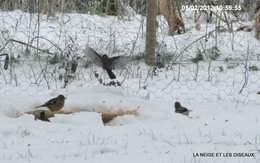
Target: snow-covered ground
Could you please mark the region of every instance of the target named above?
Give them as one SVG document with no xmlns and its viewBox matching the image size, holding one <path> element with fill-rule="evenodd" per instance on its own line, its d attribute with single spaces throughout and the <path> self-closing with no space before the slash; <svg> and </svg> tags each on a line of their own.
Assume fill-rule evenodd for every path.
<svg viewBox="0 0 260 163">
<path fill-rule="evenodd" d="M 33 115 L 24 115 L 18 118 L 12 118 L 18 113 L 22 113 L 30 110 L 34 110 L 34 106 L 38 105 L 48 100 L 45 96 L 1 96 L 1 116 L 0 133 L 1 141 L 0 156 L 1 162 L 70 162 L 74 161 L 79 162 L 136 162 L 140 163 L 149 162 L 163 162 L 167 163 L 176 162 L 259 162 L 259 142 L 260 138 L 259 121 L 259 105 L 246 105 L 223 102 L 187 104 L 186 107 L 193 110 L 188 117 L 174 113 L 173 103 L 158 101 L 149 101 L 125 95 L 121 89 L 104 87 L 92 87 L 94 88 L 68 90 L 67 92 L 59 91 L 55 93 L 64 93 L 67 98 L 64 110 L 71 110 L 78 109 L 92 111 L 103 111 L 130 110 L 137 109 L 140 114 L 137 118 L 131 114 L 116 118 L 104 126 L 102 122 L 100 114 L 96 112 L 84 112 L 67 115 L 57 115 L 53 118 L 50 118 L 51 122 L 35 121 Z M 194 157 L 193 154 L 198 153 L 218 153 L 254 153 L 256 157 Z"/>
<path fill-rule="evenodd" d="M 14 57 L 21 56 L 19 63 L 13 64 L 7 72 L 0 68 L 0 163 L 35 162 L 84 162 L 97 163 L 110 162 L 117 163 L 121 162 L 130 163 L 174 163 L 245 162 L 260 162 L 260 121 L 260 96 L 255 93 L 260 90 L 260 71 L 248 71 L 248 80 L 241 94 L 238 93 L 245 82 L 245 62 L 250 66 L 260 66 L 260 43 L 253 38 L 253 33 L 241 32 L 236 32 L 234 37 L 229 33 L 220 33 L 217 40 L 213 37 L 206 42 L 203 40 L 195 43 L 182 53 L 182 63 L 171 65 L 164 69 L 153 70 L 142 63 L 134 61 L 127 65 L 127 70 L 114 70 L 118 80 L 122 83 L 122 87 L 109 87 L 101 86 L 93 75 L 93 71 L 97 71 L 106 84 L 110 81 L 103 70 L 94 66 L 86 68 L 81 64 L 74 78 L 65 89 L 61 89 L 64 83 L 58 80 L 62 70 L 58 69 L 59 65 L 49 65 L 42 61 L 32 60 L 33 56 L 25 56 L 25 46 L 15 43 L 6 45 L 2 52 L 6 52 Z M 84 57 L 84 50 L 87 45 L 102 53 L 107 53 L 111 55 L 126 54 L 133 56 L 143 53 L 145 42 L 145 19 L 138 15 L 124 20 L 117 17 L 102 17 L 95 15 L 71 14 L 59 14 L 48 20 L 45 16 L 41 16 L 40 31 L 40 36 L 46 38 L 39 40 L 40 48 L 49 50 L 54 53 L 59 51 L 54 45 L 63 49 L 72 44 L 70 38 L 74 39 L 73 54 Z M 19 11 L 13 12 L 0 12 L 1 43 L 11 39 L 29 42 L 37 35 L 36 24 L 37 16 Z M 195 31 L 190 15 L 185 15 L 187 33 L 171 37 L 166 35 L 167 31 L 166 21 L 158 15 L 159 26 L 158 31 L 158 52 L 165 54 L 178 55 L 195 40 L 214 28 L 214 24 L 207 26 L 202 24 L 202 31 Z M 66 115 L 55 115 L 50 122 L 35 121 L 32 115 L 24 115 L 14 118 L 18 114 L 35 110 L 35 107 L 58 95 L 63 93 L 67 98 L 64 110 L 82 110 L 88 111 Z M 198 48 L 210 48 L 217 43 L 221 54 L 219 61 L 210 62 L 201 62 L 198 67 L 193 63 L 186 63 L 190 58 L 195 56 Z M 127 115 L 116 118 L 104 126 L 99 112 L 117 111 L 121 110 L 137 110 L 140 116 Z M 174 101 L 179 101 L 187 108 L 192 110 L 189 117 L 174 113 Z M 222 61 L 229 57 L 238 58 L 234 64 L 234 68 L 228 68 L 229 63 Z M 254 157 L 238 156 L 238 153 L 252 153 Z M 206 157 L 195 156 L 199 153 L 208 153 Z M 32 45 L 36 46 L 37 42 L 33 40 Z M 249 58 L 248 63 L 243 60 Z M 217 157 L 217 152 L 222 155 Z M 211 152 L 214 156 L 210 157 Z"/>
</svg>

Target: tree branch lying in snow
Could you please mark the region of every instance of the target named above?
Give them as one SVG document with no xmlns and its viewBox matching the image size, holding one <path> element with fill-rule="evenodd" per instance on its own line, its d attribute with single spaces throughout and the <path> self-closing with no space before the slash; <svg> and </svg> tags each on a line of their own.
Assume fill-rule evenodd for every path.
<svg viewBox="0 0 260 163">
<path fill-rule="evenodd" d="M 134 115 L 135 117 L 139 116 L 138 110 L 137 109 L 133 110 L 127 110 L 125 111 L 120 109 L 120 110 L 113 112 L 100 112 L 101 114 L 102 120 L 104 124 L 109 122 L 110 121 L 114 118 L 118 116 L 129 115 Z M 54 112 L 47 110 L 35 110 L 37 111 L 33 111 L 25 112 L 25 114 L 30 114 L 35 116 L 35 119 L 39 119 L 40 115 L 41 112 L 45 112 L 45 114 L 46 118 L 50 118 L 55 116 L 55 114 L 70 114 L 87 111 L 88 110 L 78 110 L 68 111 L 62 110 L 55 112 Z M 24 114 L 20 114 L 15 117 L 19 117 L 23 115 Z"/>
<path fill-rule="evenodd" d="M 25 42 L 13 39 L 9 39 L 11 40 L 8 40 L 0 50 L 1 52 L 5 47 L 5 46 L 9 44 L 11 42 L 13 42 L 27 46 L 40 51 L 44 53 L 53 54 L 53 55 L 55 54 L 45 49 L 41 49 L 34 46 L 30 44 L 26 43 Z M 62 52 L 62 51 L 58 46 L 54 44 L 49 40 L 44 38 L 44 39 L 48 41 L 54 46 Z M 38 37 L 41 38 L 43 37 Z"/>
</svg>

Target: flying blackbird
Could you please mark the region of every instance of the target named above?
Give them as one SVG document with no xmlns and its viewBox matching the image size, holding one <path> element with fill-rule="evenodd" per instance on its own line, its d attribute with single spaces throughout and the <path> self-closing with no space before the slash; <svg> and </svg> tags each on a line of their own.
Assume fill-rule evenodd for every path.
<svg viewBox="0 0 260 163">
<path fill-rule="evenodd" d="M 40 113 L 40 117 L 39 118 L 40 120 L 50 122 L 50 120 L 45 116 L 45 112 L 43 111 L 41 112 Z"/>
<path fill-rule="evenodd" d="M 110 79 L 115 79 L 116 77 L 114 73 L 113 74 L 112 69 L 119 68 L 119 69 L 125 67 L 125 66 L 130 59 L 130 57 L 128 56 L 119 56 L 111 57 L 109 58 L 106 54 L 102 55 L 98 54 L 96 51 L 91 48 L 88 47 L 87 50 L 88 55 L 91 60 L 98 66 L 99 66 L 106 70 L 107 74 L 109 75 Z"/>
<path fill-rule="evenodd" d="M 184 115 L 189 116 L 189 112 L 192 110 L 189 110 L 186 108 L 182 106 L 181 105 L 179 102 L 175 102 L 175 113 L 179 113 Z"/>
<path fill-rule="evenodd" d="M 61 95 L 57 96 L 58 97 L 52 99 L 48 101 L 44 104 L 39 106 L 34 107 L 36 108 L 43 107 L 47 107 L 49 110 L 53 111 L 57 111 L 61 110 L 64 106 L 65 100 L 66 98 L 62 95 Z"/>
</svg>

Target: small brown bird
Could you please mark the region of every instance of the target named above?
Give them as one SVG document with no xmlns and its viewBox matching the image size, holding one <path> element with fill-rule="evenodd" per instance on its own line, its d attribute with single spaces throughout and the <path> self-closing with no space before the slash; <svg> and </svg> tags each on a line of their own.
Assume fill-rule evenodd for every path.
<svg viewBox="0 0 260 163">
<path fill-rule="evenodd" d="M 41 114 L 40 115 L 39 120 L 50 122 L 50 120 L 45 116 L 45 112 L 43 111 L 39 113 Z"/>
<path fill-rule="evenodd" d="M 179 102 L 175 102 L 175 113 L 179 113 L 184 115 L 189 116 L 189 112 L 192 110 L 189 110 L 186 108 L 182 106 L 181 105 Z"/>
<path fill-rule="evenodd" d="M 58 97 L 52 99 L 48 101 L 44 104 L 39 106 L 34 107 L 36 108 L 43 107 L 46 107 L 50 110 L 54 112 L 54 111 L 58 111 L 62 109 L 64 106 L 65 100 L 66 98 L 62 95 L 61 95 L 57 96 Z"/>
</svg>

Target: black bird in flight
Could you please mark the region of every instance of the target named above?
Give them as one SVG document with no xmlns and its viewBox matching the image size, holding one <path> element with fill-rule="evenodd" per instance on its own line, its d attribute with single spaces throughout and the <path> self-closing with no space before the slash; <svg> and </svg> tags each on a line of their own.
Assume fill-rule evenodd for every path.
<svg viewBox="0 0 260 163">
<path fill-rule="evenodd" d="M 109 75 L 110 79 L 115 79 L 116 77 L 112 70 L 118 68 L 118 69 L 123 68 L 124 68 L 127 63 L 130 59 L 130 57 L 128 56 L 120 56 L 108 57 L 106 54 L 102 55 L 98 54 L 96 51 L 89 47 L 88 46 L 87 51 L 89 57 L 92 61 L 94 63 L 98 66 L 101 67 L 106 70 L 107 74 Z"/>
</svg>

